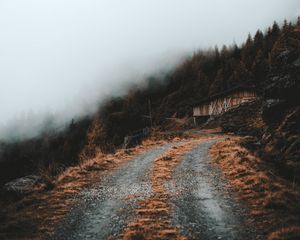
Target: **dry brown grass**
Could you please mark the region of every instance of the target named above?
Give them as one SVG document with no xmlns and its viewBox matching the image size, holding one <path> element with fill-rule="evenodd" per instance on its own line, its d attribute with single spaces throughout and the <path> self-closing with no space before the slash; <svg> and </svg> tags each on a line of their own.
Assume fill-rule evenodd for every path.
<svg viewBox="0 0 300 240">
<path fill-rule="evenodd" d="M 240 139 L 236 137 L 232 137 L 218 143 L 212 147 L 210 152 L 212 160 L 221 167 L 225 175 L 229 180 L 230 186 L 239 193 L 239 197 L 248 204 L 250 210 L 250 214 L 255 218 L 257 225 L 269 239 L 300 239 L 300 187 L 283 179 L 272 172 L 269 167 L 257 157 L 248 152 L 245 148 L 241 147 L 238 143 Z M 288 238 L 289 235 L 293 236 L 297 234 L 298 238 Z"/>
<path fill-rule="evenodd" d="M 0 239 L 44 239 L 52 235 L 55 228 L 58 224 L 68 212 L 70 207 L 75 203 L 74 197 L 83 189 L 101 181 L 102 177 L 110 171 L 119 167 L 136 156 L 155 146 L 166 144 L 167 140 L 154 138 L 145 139 L 138 147 L 130 149 L 123 149 L 119 150 L 114 154 L 104 154 L 98 151 L 93 158 L 83 160 L 81 164 L 77 166 L 71 167 L 63 171 L 57 177 L 50 177 L 46 175 L 47 181 L 36 185 L 33 193 L 21 199 L 8 202 L 0 200 L 0 221 L 4 223 L 0 227 Z M 173 230 L 167 228 L 161 232 L 166 236 L 170 236 Z M 180 141 L 183 139 L 176 136 L 171 136 L 168 141 Z M 153 198 L 151 204 L 158 206 L 162 199 L 160 199 L 156 204 Z M 193 139 L 192 135 L 183 137 Z M 169 162 L 168 157 L 164 161 Z"/>
<path fill-rule="evenodd" d="M 155 145 L 160 145 L 165 143 L 164 141 L 154 142 L 150 140 L 146 140 L 140 145 L 133 149 L 120 150 L 113 154 L 102 154 L 99 152 L 94 158 L 84 161 L 78 166 L 68 168 L 59 175 L 48 180 L 54 185 L 52 190 L 46 190 L 45 183 L 37 185 L 33 193 L 17 201 L 5 202 L 0 202 L 0 207 L 1 211 L 4 224 L 0 226 L 0 239 L 44 239 L 52 234 L 55 227 L 68 212 L 70 207 L 74 204 L 74 198 L 82 189 L 100 181 L 103 176 L 108 172 L 119 167 L 126 162 L 132 159 L 136 156 L 147 150 Z"/>
<path fill-rule="evenodd" d="M 299 240 L 300 238 L 300 227 L 298 226 L 290 226 L 292 227 L 288 227 L 280 229 L 274 232 L 269 235 L 268 240 Z"/>
</svg>

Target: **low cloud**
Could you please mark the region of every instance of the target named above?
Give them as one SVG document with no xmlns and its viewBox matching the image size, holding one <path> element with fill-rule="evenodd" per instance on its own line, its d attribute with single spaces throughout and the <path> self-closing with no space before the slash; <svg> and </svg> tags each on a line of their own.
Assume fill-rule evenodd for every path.
<svg viewBox="0 0 300 240">
<path fill-rule="evenodd" d="M 129 1 L 111 0 L 96 1 L 70 0 L 63 1 L 55 0 L 2 0 L 0 6 L 0 138 L 6 138 L 20 128 L 24 129 L 22 136 L 30 137 L 39 133 L 45 122 L 45 116 L 56 118 L 57 125 L 67 124 L 73 118 L 93 112 L 101 101 L 110 95 L 123 95 L 130 84 L 138 82 L 148 75 L 166 71 L 174 66 L 186 56 L 201 48 L 207 48 L 222 44 L 241 43 L 250 31 L 253 35 L 258 28 L 264 30 L 275 20 L 281 23 L 284 19 L 295 20 L 300 11 L 299 0 L 271 0 L 261 1 L 219 0 L 207 1 L 190 0 L 182 1 L 176 0 L 154 1 L 127 0 Z"/>
</svg>

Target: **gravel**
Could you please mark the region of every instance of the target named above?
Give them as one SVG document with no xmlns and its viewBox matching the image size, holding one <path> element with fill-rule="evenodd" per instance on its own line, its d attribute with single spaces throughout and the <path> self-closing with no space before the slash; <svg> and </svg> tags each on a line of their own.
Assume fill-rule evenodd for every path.
<svg viewBox="0 0 300 240">
<path fill-rule="evenodd" d="M 104 179 L 97 185 L 92 188 L 86 189 L 82 191 L 77 200 L 77 204 L 71 209 L 68 215 L 58 228 L 53 239 L 70 239 L 75 240 L 84 239 L 88 240 L 97 239 L 106 239 L 109 237 L 114 240 L 122 231 L 125 228 L 128 221 L 133 218 L 133 209 L 137 206 L 137 202 L 142 200 L 152 194 L 151 185 L 149 181 L 149 171 L 151 170 L 154 159 L 169 149 L 172 145 L 169 144 L 153 149 L 129 162 L 124 166 L 114 171 Z"/>
<path fill-rule="evenodd" d="M 253 220 L 248 218 L 247 208 L 237 201 L 235 195 L 229 189 L 219 170 L 209 162 L 208 153 L 209 147 L 217 141 L 212 139 L 199 145 L 184 155 L 182 161 L 173 173 L 173 178 L 165 187 L 172 194 L 170 201 L 174 209 L 170 215 L 173 226 L 179 226 L 180 234 L 192 239 L 222 239 L 239 240 L 262 239 L 255 229 Z M 153 195 L 149 177 L 155 159 L 170 149 L 175 144 L 168 144 L 151 150 L 129 162 L 122 167 L 112 172 L 98 184 L 91 188 L 83 190 L 78 196 L 77 203 L 57 229 L 53 239 L 79 240 L 84 239 L 88 240 L 99 239 L 118 239 L 126 226 L 135 216 L 134 209 L 138 207 L 139 202 Z"/>
<path fill-rule="evenodd" d="M 210 163 L 208 156 L 209 147 L 217 142 L 214 140 L 199 145 L 191 151 L 185 154 L 183 160 L 174 172 L 173 179 L 168 186 L 169 190 L 173 193 L 173 197 L 172 201 L 173 207 L 172 219 L 175 226 L 180 226 L 180 231 L 182 235 L 186 236 L 190 239 L 229 239 L 227 240 L 241 239 L 245 240 L 249 239 L 261 239 L 259 235 L 255 230 L 252 220 L 248 218 L 247 209 L 235 200 L 236 198 L 226 185 L 226 181 L 223 179 L 220 171 Z"/>
</svg>

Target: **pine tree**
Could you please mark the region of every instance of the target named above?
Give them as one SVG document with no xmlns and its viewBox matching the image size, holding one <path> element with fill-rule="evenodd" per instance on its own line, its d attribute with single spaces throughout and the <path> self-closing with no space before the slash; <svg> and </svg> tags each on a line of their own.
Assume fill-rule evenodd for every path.
<svg viewBox="0 0 300 240">
<path fill-rule="evenodd" d="M 257 51 L 263 49 L 264 41 L 264 37 L 263 33 L 259 30 L 258 30 L 255 35 L 254 38 L 254 42 L 255 50 Z"/>
<path fill-rule="evenodd" d="M 255 54 L 254 43 L 251 35 L 249 32 L 247 40 L 243 48 L 242 55 L 242 60 L 246 67 L 246 68 L 250 69 L 252 65 L 253 59 L 254 61 Z"/>
<path fill-rule="evenodd" d="M 209 92 L 210 96 L 211 95 L 222 92 L 223 91 L 224 91 L 223 87 L 224 83 L 223 84 L 224 80 L 223 71 L 221 68 L 217 73 L 215 78 L 213 82 L 210 87 Z"/>
<path fill-rule="evenodd" d="M 249 32 L 246 42 L 246 47 L 252 46 L 253 42 L 253 40 L 251 35 Z"/>
<path fill-rule="evenodd" d="M 289 27 L 288 21 L 285 19 L 282 27 L 283 32 L 286 33 L 288 31 Z"/>
<path fill-rule="evenodd" d="M 265 79 L 267 76 L 269 67 L 268 62 L 266 58 L 264 58 L 263 52 L 260 50 L 259 50 L 256 55 L 251 71 L 252 72 L 255 84 L 258 85 L 262 83 Z"/>
<path fill-rule="evenodd" d="M 228 49 L 226 45 L 223 45 L 221 51 L 221 56 L 222 58 L 226 58 L 228 55 Z"/>
<path fill-rule="evenodd" d="M 232 56 L 236 59 L 240 59 L 241 55 L 241 50 L 237 45 L 235 42 L 232 48 Z"/>
<path fill-rule="evenodd" d="M 281 33 L 280 28 L 277 22 L 275 21 L 273 24 L 272 28 L 271 33 L 274 37 L 277 37 L 280 33 L 280 31 Z"/>
<path fill-rule="evenodd" d="M 214 49 L 214 52 L 216 60 L 219 60 L 220 56 L 220 54 L 217 44 Z"/>
<path fill-rule="evenodd" d="M 272 27 L 273 28 L 268 28 L 268 29 L 265 40 L 265 54 L 269 54 L 278 38 L 280 35 L 281 31 L 279 26 L 276 21 L 274 23 Z"/>
</svg>

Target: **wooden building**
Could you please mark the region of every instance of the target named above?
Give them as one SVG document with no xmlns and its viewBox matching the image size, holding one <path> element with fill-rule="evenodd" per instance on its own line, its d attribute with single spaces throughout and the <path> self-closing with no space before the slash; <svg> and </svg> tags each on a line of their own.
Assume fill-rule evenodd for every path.
<svg viewBox="0 0 300 240">
<path fill-rule="evenodd" d="M 206 119 L 212 116 L 218 115 L 227 111 L 232 108 L 239 106 L 242 103 L 255 100 L 257 97 L 256 91 L 252 88 L 248 87 L 237 87 L 226 91 L 219 94 L 214 95 L 201 101 L 193 106 L 193 116 L 196 123 L 204 119 Z"/>
</svg>

